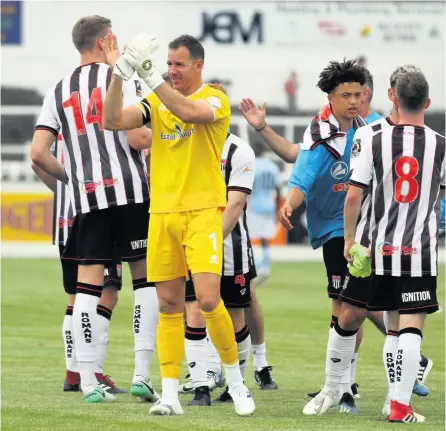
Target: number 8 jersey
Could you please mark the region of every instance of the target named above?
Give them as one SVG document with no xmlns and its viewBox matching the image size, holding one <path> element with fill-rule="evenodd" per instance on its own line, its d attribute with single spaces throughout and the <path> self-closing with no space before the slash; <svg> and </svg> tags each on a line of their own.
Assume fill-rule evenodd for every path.
<svg viewBox="0 0 446 431">
<path fill-rule="evenodd" d="M 70 198 L 76 215 L 110 207 L 144 202 L 149 200 L 149 194 L 146 173 L 145 159 L 142 151 L 136 151 L 129 146 L 126 131 L 109 131 L 103 129 L 102 120 L 103 103 L 111 79 L 112 71 L 105 63 L 94 63 L 81 66 L 57 83 L 47 94 L 35 130 L 46 130 L 52 132 L 56 138 L 60 132 L 63 137 L 64 164 L 69 181 Z M 141 89 L 139 81 L 129 80 L 123 84 L 123 106 L 135 105 L 141 98 Z"/>
<path fill-rule="evenodd" d="M 369 213 L 371 227 L 369 233 L 372 256 L 372 268 L 377 275 L 408 276 L 437 275 L 437 248 L 440 204 L 439 193 L 440 187 L 444 188 L 445 138 L 427 127 L 397 125 L 384 128 L 375 134 L 366 134 L 359 142 L 355 141 L 352 151 L 350 184 L 366 189 L 371 185 L 371 209 Z"/>
</svg>

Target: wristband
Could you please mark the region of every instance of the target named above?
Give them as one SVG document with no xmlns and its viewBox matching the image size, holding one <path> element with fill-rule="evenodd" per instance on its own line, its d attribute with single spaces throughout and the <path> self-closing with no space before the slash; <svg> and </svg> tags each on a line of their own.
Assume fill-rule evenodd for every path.
<svg viewBox="0 0 446 431">
<path fill-rule="evenodd" d="M 267 125 L 266 121 L 263 126 L 260 128 L 259 129 L 255 128 L 255 129 L 257 132 L 261 132 Z"/>
</svg>

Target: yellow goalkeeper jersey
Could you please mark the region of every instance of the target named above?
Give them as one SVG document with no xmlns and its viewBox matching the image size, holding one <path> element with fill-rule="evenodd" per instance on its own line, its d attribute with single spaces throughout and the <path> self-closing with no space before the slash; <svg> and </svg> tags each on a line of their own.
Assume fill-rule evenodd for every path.
<svg viewBox="0 0 446 431">
<path fill-rule="evenodd" d="M 209 104 L 215 115 L 215 121 L 211 124 L 187 124 L 181 121 L 165 107 L 154 92 L 138 104 L 147 122 L 151 120 L 152 142 L 150 167 L 151 213 L 165 213 L 189 211 L 215 207 L 226 207 L 226 186 L 221 172 L 220 159 L 230 123 L 231 110 L 229 101 L 226 95 L 219 90 L 204 85 L 188 98 L 192 100 L 203 100 Z M 151 119 L 147 117 L 149 111 Z"/>
</svg>

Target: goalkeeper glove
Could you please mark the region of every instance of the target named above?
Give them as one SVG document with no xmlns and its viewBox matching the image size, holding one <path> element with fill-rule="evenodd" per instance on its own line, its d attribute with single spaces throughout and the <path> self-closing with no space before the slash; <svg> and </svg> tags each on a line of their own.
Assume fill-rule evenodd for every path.
<svg viewBox="0 0 446 431">
<path fill-rule="evenodd" d="M 128 81 L 133 75 L 135 71 L 132 65 L 125 59 L 123 55 L 117 61 L 113 70 L 113 73 L 120 77 L 122 79 L 126 81 Z"/>
<path fill-rule="evenodd" d="M 131 41 L 127 47 L 123 55 L 124 59 L 134 68 L 140 77 L 144 80 L 151 90 L 155 90 L 160 85 L 165 82 L 161 75 L 156 69 L 153 64 L 152 57 L 153 52 L 157 50 L 159 45 L 156 37 L 145 34 L 139 34 L 136 38 Z"/>
<path fill-rule="evenodd" d="M 368 254 L 368 250 L 364 247 L 359 244 L 354 244 L 351 248 L 349 252 L 353 260 L 348 266 L 349 271 L 352 276 L 356 277 L 365 278 L 371 275 L 371 259 Z"/>
</svg>

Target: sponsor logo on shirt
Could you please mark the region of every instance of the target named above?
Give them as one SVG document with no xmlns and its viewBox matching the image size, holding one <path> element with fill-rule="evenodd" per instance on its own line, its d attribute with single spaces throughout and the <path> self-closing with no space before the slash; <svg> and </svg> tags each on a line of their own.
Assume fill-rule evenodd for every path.
<svg viewBox="0 0 446 431">
<path fill-rule="evenodd" d="M 71 227 L 73 223 L 73 219 L 66 219 L 62 217 L 59 217 L 58 223 L 58 227 L 60 228 L 64 228 L 65 226 L 70 227 Z"/>
<path fill-rule="evenodd" d="M 412 247 L 400 246 L 402 247 L 395 246 L 392 244 L 388 242 L 381 242 L 378 246 L 378 251 L 381 255 L 386 256 L 390 256 L 396 253 L 402 255 L 407 256 L 417 254 L 417 249 Z"/>
<path fill-rule="evenodd" d="M 85 193 L 86 194 L 92 193 L 96 191 L 98 187 L 109 188 L 109 187 L 113 187 L 120 181 L 116 178 L 112 178 L 110 179 L 103 179 L 102 181 L 96 182 L 91 180 L 87 180 L 83 182 L 80 186 L 81 192 Z"/>
<path fill-rule="evenodd" d="M 333 178 L 337 179 L 341 179 L 345 177 L 348 173 L 349 171 L 348 167 L 346 163 L 342 161 L 337 161 L 337 162 L 333 164 L 330 171 Z"/>
<path fill-rule="evenodd" d="M 132 250 L 135 250 L 143 248 L 147 248 L 147 239 L 143 239 L 145 240 L 139 240 L 131 241 L 130 243 Z"/>
<path fill-rule="evenodd" d="M 341 183 L 333 185 L 332 190 L 335 192 L 344 192 L 348 191 L 349 185 L 348 183 Z"/>
<path fill-rule="evenodd" d="M 183 131 L 179 125 L 175 124 L 176 133 L 166 134 L 165 134 L 161 132 L 160 136 L 162 140 L 175 140 L 183 138 L 187 138 L 191 136 L 195 133 L 195 129 L 193 127 L 192 129 L 187 131 Z"/>
</svg>

